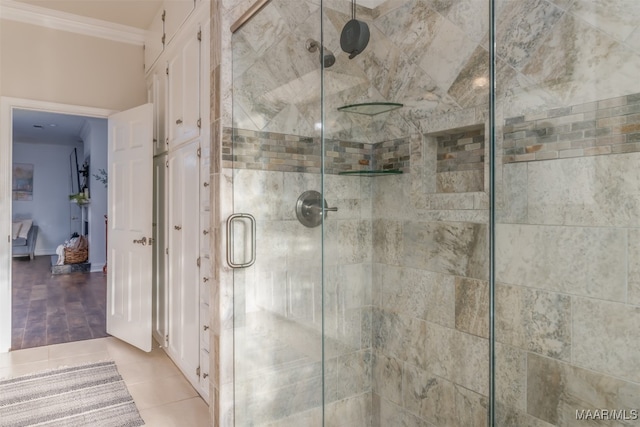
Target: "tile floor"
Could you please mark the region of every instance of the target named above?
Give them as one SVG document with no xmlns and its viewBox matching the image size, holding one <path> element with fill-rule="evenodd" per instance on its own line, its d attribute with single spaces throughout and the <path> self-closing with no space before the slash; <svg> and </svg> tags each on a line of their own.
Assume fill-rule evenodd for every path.
<svg viewBox="0 0 640 427">
<path fill-rule="evenodd" d="M 148 353 L 139 350 L 113 337 L 59 344 L 20 350 L 0 354 L 0 378 L 8 378 L 60 367 L 113 359 L 126 384 L 146 425 L 152 427 L 210 427 L 208 406 L 184 377 L 163 350 L 157 348 Z"/>
</svg>

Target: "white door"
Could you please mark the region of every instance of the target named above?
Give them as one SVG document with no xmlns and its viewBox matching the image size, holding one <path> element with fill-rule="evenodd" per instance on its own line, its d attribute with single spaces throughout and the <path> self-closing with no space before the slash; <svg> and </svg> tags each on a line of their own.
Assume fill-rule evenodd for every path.
<svg viewBox="0 0 640 427">
<path fill-rule="evenodd" d="M 108 225 L 107 324 L 108 333 L 145 351 L 152 351 L 152 250 L 150 241 L 152 233 L 153 181 L 152 127 L 153 123 L 153 104 L 147 104 L 109 116 L 108 132 L 109 150 Z"/>
</svg>

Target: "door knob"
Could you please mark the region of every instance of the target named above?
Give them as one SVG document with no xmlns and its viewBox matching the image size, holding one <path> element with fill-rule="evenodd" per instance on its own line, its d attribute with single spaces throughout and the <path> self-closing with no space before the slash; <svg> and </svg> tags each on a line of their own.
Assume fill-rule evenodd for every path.
<svg viewBox="0 0 640 427">
<path fill-rule="evenodd" d="M 181 231 L 182 227 L 177 225 L 173 227 L 175 228 L 174 229 L 179 231 L 180 229 Z"/>
<path fill-rule="evenodd" d="M 140 244 L 144 246 L 147 244 L 147 238 L 145 237 L 140 238 L 142 239 L 133 239 L 133 243 L 136 244 Z"/>
</svg>

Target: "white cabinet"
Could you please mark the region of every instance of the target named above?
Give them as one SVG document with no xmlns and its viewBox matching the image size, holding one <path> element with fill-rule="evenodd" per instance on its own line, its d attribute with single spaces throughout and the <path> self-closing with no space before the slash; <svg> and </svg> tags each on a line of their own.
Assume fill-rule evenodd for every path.
<svg viewBox="0 0 640 427">
<path fill-rule="evenodd" d="M 197 0 L 166 0 L 159 9 L 153 19 L 149 27 L 146 31 L 144 49 L 145 47 L 144 55 L 145 71 L 148 72 L 154 65 L 157 59 L 162 53 L 171 43 L 196 7 L 201 7 L 204 2 L 208 7 L 209 1 Z"/>
<path fill-rule="evenodd" d="M 168 277 L 169 281 L 167 309 L 168 319 L 168 342 L 167 351 L 176 363 L 191 380 L 197 382 L 197 369 L 199 365 L 200 318 L 199 313 L 199 247 L 198 243 L 200 232 L 198 217 L 193 215 L 194 210 L 197 214 L 199 203 L 199 160 L 198 153 L 200 141 L 195 140 L 168 154 L 167 194 L 168 218 Z"/>
<path fill-rule="evenodd" d="M 144 50 L 144 55 L 145 71 L 148 71 L 152 67 L 164 48 L 164 22 L 165 10 L 161 6 L 157 13 L 154 17 L 150 26 L 146 31 Z"/>
<path fill-rule="evenodd" d="M 200 83 L 201 30 L 197 28 L 185 32 L 184 40 L 177 41 L 172 48 L 172 54 L 168 62 L 167 72 L 168 76 L 168 112 L 167 110 L 169 147 L 174 147 L 186 141 L 199 135 L 201 123 L 200 116 Z"/>
<path fill-rule="evenodd" d="M 167 98 L 167 81 L 166 68 L 159 66 L 147 77 L 147 94 L 148 102 L 153 103 L 154 107 L 153 141 L 154 145 L 154 155 L 158 155 L 166 152 L 168 148 L 168 140 L 166 136 L 166 120 Z"/>
<path fill-rule="evenodd" d="M 209 112 L 209 81 L 206 77 L 209 71 L 209 0 L 197 0 L 195 10 L 193 0 L 164 1 L 165 18 L 164 27 L 166 42 L 154 65 L 146 70 L 148 99 L 154 103 L 154 152 L 156 164 L 155 224 L 157 228 L 155 233 L 154 298 L 153 328 L 155 337 L 176 365 L 204 398 L 209 394 L 210 275 L 210 211 Z M 168 38 L 169 28 L 176 28 L 175 34 Z"/>
<path fill-rule="evenodd" d="M 165 18 L 164 24 L 165 36 L 165 44 L 171 43 L 182 25 L 193 10 L 195 6 L 195 0 L 170 0 L 164 2 Z"/>
</svg>

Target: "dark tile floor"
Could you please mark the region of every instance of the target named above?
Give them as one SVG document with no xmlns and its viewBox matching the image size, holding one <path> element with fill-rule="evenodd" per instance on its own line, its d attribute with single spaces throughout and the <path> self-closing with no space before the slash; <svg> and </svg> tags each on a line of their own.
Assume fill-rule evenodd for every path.
<svg viewBox="0 0 640 427">
<path fill-rule="evenodd" d="M 106 277 L 102 272 L 92 273 L 74 273 L 63 275 L 51 275 L 51 260 L 49 256 L 38 256 L 32 261 L 28 257 L 14 258 L 12 264 L 12 350 L 104 337 L 108 336 L 106 332 Z"/>
</svg>

